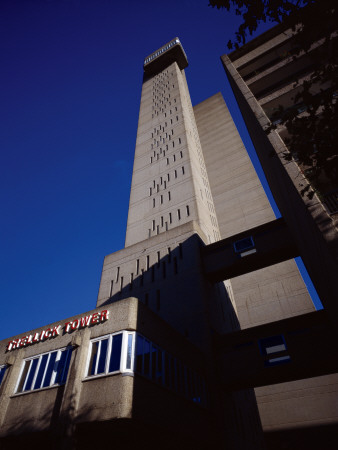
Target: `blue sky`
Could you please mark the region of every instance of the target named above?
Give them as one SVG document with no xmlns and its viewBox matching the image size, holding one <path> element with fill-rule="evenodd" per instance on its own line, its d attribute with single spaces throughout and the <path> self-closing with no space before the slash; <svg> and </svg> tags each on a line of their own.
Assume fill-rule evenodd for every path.
<svg viewBox="0 0 338 450">
<path fill-rule="evenodd" d="M 233 101 L 219 57 L 227 51 L 226 43 L 233 35 L 241 18 L 208 7 L 208 0 L 184 0 L 167 2 L 130 0 L 121 2 L 102 0 L 1 0 L 0 11 L 2 36 L 0 42 L 1 74 L 0 145 L 1 259 L 0 264 L 1 316 L 0 339 L 8 337 L 95 308 L 103 257 L 123 247 L 124 241 L 142 81 L 142 65 L 144 57 L 174 37 L 179 35 L 190 62 L 186 72 L 193 104 L 198 103 L 219 91 L 223 93 L 240 131 L 244 135 L 245 131 Z"/>
</svg>

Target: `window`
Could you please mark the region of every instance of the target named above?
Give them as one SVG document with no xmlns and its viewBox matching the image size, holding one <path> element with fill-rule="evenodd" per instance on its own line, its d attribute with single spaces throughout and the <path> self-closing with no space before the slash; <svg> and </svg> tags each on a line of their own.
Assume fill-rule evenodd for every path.
<svg viewBox="0 0 338 450">
<path fill-rule="evenodd" d="M 60 385 L 65 383 L 67 377 L 71 355 L 72 348 L 65 348 L 59 350 L 43 354 L 24 360 L 18 385 L 16 391 L 17 393 L 26 392 L 52 386 Z"/>
<path fill-rule="evenodd" d="M 127 369 L 131 370 L 132 366 L 131 361 L 133 349 L 133 334 L 125 332 L 121 332 L 119 333 L 113 334 L 95 339 L 91 341 L 90 349 L 88 357 L 87 370 L 87 375 L 88 377 L 113 373 Z"/>
<path fill-rule="evenodd" d="M 258 341 L 261 354 L 264 358 L 264 366 L 267 367 L 273 366 L 290 362 L 291 358 L 287 353 L 287 346 L 283 335 L 274 336 L 263 338 Z"/>
<path fill-rule="evenodd" d="M 136 342 L 135 363 L 135 372 L 180 394 L 192 401 L 201 405 L 206 405 L 206 388 L 204 379 L 194 371 L 186 366 L 180 361 L 169 353 L 165 351 L 155 344 L 141 335 L 137 334 Z"/>
<path fill-rule="evenodd" d="M 236 253 L 240 253 L 241 256 L 245 256 L 256 252 L 254 241 L 251 235 L 238 241 L 234 242 L 233 246 Z"/>
<path fill-rule="evenodd" d="M 3 365 L 4 366 L 0 366 L 0 386 L 2 382 L 7 368 L 7 366 Z"/>
</svg>

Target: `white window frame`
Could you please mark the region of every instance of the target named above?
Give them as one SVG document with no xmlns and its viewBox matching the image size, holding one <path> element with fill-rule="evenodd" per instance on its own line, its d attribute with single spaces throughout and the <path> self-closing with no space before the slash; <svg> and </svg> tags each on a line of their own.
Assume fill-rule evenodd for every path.
<svg viewBox="0 0 338 450">
<path fill-rule="evenodd" d="M 43 386 L 45 379 L 51 355 L 53 353 L 57 352 L 57 354 L 54 363 L 54 368 L 60 360 L 62 352 L 71 352 L 72 348 L 63 347 L 63 348 L 54 350 L 40 354 L 27 358 L 22 361 L 22 365 L 18 379 L 15 388 L 15 394 L 22 394 L 40 390 L 64 384 L 65 383 L 55 383 L 55 380 L 58 374 L 58 372 L 53 369 L 50 382 L 48 386 Z M 46 364 L 41 382 L 41 387 L 34 389 L 34 387 L 41 363 L 44 355 L 48 355 Z M 32 388 L 28 390 L 25 390 L 33 363 L 37 358 L 39 360 L 35 369 L 35 373 L 31 384 Z M 18 390 L 24 370 L 27 361 L 30 361 L 25 380 L 21 391 Z M 64 380 L 64 368 L 60 378 Z M 67 356 L 70 358 L 71 354 Z"/>
<path fill-rule="evenodd" d="M 90 379 L 110 375 L 121 373 L 134 373 L 134 365 L 135 343 L 135 332 L 123 330 L 117 332 L 98 337 L 90 340 L 90 348 L 88 354 L 86 366 L 85 371 L 85 379 Z M 104 372 L 98 374 L 96 373 L 92 375 L 88 373 L 90 364 L 93 346 L 94 343 L 104 341 L 102 340 L 108 339 L 108 344 L 104 367 L 105 367 Z M 122 333 L 121 355 L 120 362 L 120 369 L 109 373 L 109 362 L 111 354 L 112 343 L 113 337 Z M 130 366 L 127 369 L 128 345 L 128 339 L 132 340 L 131 341 Z M 101 347 L 101 342 L 99 346 L 95 366 L 95 373 L 97 371 L 99 361 L 100 357 Z"/>
</svg>

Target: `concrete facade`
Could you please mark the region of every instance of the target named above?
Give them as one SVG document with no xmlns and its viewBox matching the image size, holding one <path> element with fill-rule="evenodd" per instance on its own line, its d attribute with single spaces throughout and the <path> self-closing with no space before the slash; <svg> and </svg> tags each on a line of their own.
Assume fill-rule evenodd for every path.
<svg viewBox="0 0 338 450">
<path fill-rule="evenodd" d="M 265 449 L 263 431 L 269 448 L 292 448 L 299 436 L 306 437 L 306 450 L 319 448 L 310 434 L 298 431 L 303 427 L 330 423 L 336 432 L 336 358 L 327 358 L 318 337 L 322 336 L 326 343 L 336 342 L 329 317 L 314 311 L 309 295 L 292 258 L 303 248 L 290 221 L 293 212 L 284 207 L 285 219 L 274 220 L 273 212 L 222 97 L 218 94 L 192 108 L 184 71 L 188 63 L 179 39 L 175 38 L 145 58 L 142 91 L 126 237 L 125 248 L 105 257 L 96 309 L 0 342 L 0 450 L 13 449 L 27 445 L 33 448 L 82 449 L 107 446 L 107 442 L 129 449 L 142 446 L 149 448 L 208 449 L 218 447 L 240 450 Z M 311 349 L 318 354 L 318 364 L 311 364 Z M 327 344 L 324 348 L 336 356 L 338 349 Z M 317 251 L 321 262 L 326 254 L 319 244 Z M 299 433 L 291 437 L 290 422 Z M 302 211 L 295 210 L 298 220 L 304 220 Z"/>
<path fill-rule="evenodd" d="M 307 196 L 301 197 L 300 192 L 308 183 L 295 160 L 285 161 L 283 155 L 288 151 L 283 141 L 287 134 L 280 126 L 268 135 L 263 131 L 269 124 L 273 114 L 281 104 L 285 107 L 293 105 L 293 98 L 299 88 L 294 86 L 294 81 L 302 74 L 300 79 L 304 80 L 311 75 L 311 53 L 317 51 L 319 43 L 315 43 L 308 54 L 302 53 L 296 58 L 292 58 L 292 31 L 275 27 L 252 41 L 237 51 L 221 57 L 225 70 L 278 207 L 297 245 L 299 252 L 308 270 L 327 313 L 328 321 L 323 330 L 334 333 L 337 315 L 335 300 L 336 296 L 335 275 L 337 271 L 337 248 L 338 236 L 335 224 L 334 215 L 330 214 L 316 195 L 310 200 Z M 293 381 L 263 386 L 255 388 L 256 397 L 268 448 L 314 448 L 323 446 L 322 441 L 329 439 L 324 448 L 335 448 L 337 433 L 337 373 L 314 377 L 311 377 L 311 362 L 305 380 L 301 375 Z M 271 310 L 278 308 L 280 317 L 287 317 L 292 310 L 299 315 L 299 327 L 301 328 L 302 315 L 309 311 L 308 303 L 297 280 L 289 272 L 290 282 L 277 286 L 277 299 L 278 292 L 282 293 L 281 302 L 270 302 Z M 240 289 L 238 300 L 255 301 L 259 298 L 259 294 L 251 298 L 245 297 L 245 282 Z M 283 292 L 288 292 L 289 286 L 293 286 L 295 296 L 292 302 L 282 300 Z M 337 354 L 333 342 L 336 338 L 322 339 L 330 348 L 329 353 Z M 269 278 L 269 271 L 273 277 L 274 266 L 266 273 L 266 282 Z M 254 271 L 247 278 L 255 277 Z M 331 436 L 334 443 L 329 443 Z M 269 313 L 265 317 L 269 321 Z M 299 289 L 297 296 L 297 284 Z M 232 283 L 234 289 L 236 284 Z"/>
</svg>

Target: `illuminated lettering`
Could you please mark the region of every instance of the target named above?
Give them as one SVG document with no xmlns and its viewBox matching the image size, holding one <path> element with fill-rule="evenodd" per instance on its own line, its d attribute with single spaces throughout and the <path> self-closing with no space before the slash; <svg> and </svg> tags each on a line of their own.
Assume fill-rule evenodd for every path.
<svg viewBox="0 0 338 450">
<path fill-rule="evenodd" d="M 102 312 L 101 310 L 101 314 L 100 318 L 101 322 L 108 320 L 109 311 L 107 310 L 103 310 Z"/>
<path fill-rule="evenodd" d="M 34 334 L 32 342 L 33 343 L 39 342 L 40 338 L 39 340 L 40 332 L 39 334 L 38 332 Z"/>
<path fill-rule="evenodd" d="M 90 321 L 92 316 L 90 315 L 88 316 L 82 317 L 81 320 L 81 327 L 85 327 L 89 325 Z"/>
<path fill-rule="evenodd" d="M 99 313 L 94 313 L 92 316 L 91 324 L 92 322 L 92 324 L 100 322 L 99 321 Z"/>
<path fill-rule="evenodd" d="M 71 326 L 72 330 L 74 330 L 78 328 L 80 323 L 79 319 L 76 319 L 76 320 L 72 322 Z"/>
<path fill-rule="evenodd" d="M 28 336 L 26 336 L 22 338 L 20 342 L 20 347 L 22 347 L 26 345 L 28 340 Z"/>
<path fill-rule="evenodd" d="M 52 328 L 49 328 L 40 332 L 37 332 L 33 335 L 28 335 L 21 338 L 13 340 L 7 343 L 6 351 L 9 351 L 31 345 L 36 343 L 53 337 L 60 336 L 62 325 L 57 325 Z M 105 321 L 109 319 L 109 310 L 102 310 L 104 311 L 97 312 L 92 315 L 84 316 L 78 319 L 64 323 L 64 332 L 68 333 L 77 329 L 82 328 Z"/>
<path fill-rule="evenodd" d="M 73 322 L 66 322 L 65 325 L 65 332 L 68 333 L 70 329 L 70 327 L 72 323 Z"/>
<path fill-rule="evenodd" d="M 60 331 L 61 325 L 57 325 L 59 326 L 55 326 L 52 331 L 52 337 L 60 335 Z"/>
</svg>

